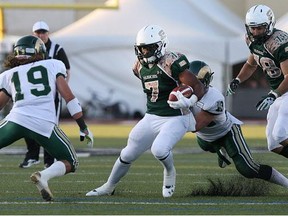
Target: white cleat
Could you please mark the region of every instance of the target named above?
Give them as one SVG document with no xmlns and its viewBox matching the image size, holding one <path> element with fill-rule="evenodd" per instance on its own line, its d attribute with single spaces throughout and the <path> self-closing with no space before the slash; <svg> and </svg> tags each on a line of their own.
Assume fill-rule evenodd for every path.
<svg viewBox="0 0 288 216">
<path fill-rule="evenodd" d="M 171 186 L 163 186 L 162 193 L 163 197 L 166 198 L 172 197 L 173 194 L 175 190 L 175 186 L 173 185 Z"/>
<path fill-rule="evenodd" d="M 46 201 L 53 201 L 53 196 L 49 188 L 48 183 L 48 182 L 41 179 L 41 174 L 38 172 L 36 172 L 32 174 L 30 178 L 31 178 L 31 180 L 36 186 L 42 196 L 42 198 Z"/>
<path fill-rule="evenodd" d="M 86 196 L 102 196 L 109 195 L 109 196 L 113 195 L 115 191 L 115 187 L 108 186 L 108 184 L 106 183 L 104 184 L 100 187 L 93 190 L 87 193 L 86 192 Z"/>
<path fill-rule="evenodd" d="M 162 192 L 163 197 L 166 198 L 172 197 L 173 194 L 175 190 L 176 180 L 176 171 L 174 166 L 173 171 L 171 171 L 169 175 L 167 173 L 165 169 L 164 170 L 164 178 Z"/>
<path fill-rule="evenodd" d="M 40 163 L 41 161 L 40 160 L 30 159 L 26 161 L 25 159 L 19 166 L 21 168 L 28 168 L 32 166 L 32 165 L 36 165 Z"/>
</svg>

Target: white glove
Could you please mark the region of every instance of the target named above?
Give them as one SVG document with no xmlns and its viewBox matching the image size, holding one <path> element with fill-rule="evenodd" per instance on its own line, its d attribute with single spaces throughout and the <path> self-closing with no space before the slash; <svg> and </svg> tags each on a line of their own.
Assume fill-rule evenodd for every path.
<svg viewBox="0 0 288 216">
<path fill-rule="evenodd" d="M 278 94 L 276 92 L 270 91 L 267 96 L 264 96 L 256 105 L 257 112 L 258 111 L 260 111 L 269 109 L 269 108 L 274 102 L 278 96 Z"/>
<path fill-rule="evenodd" d="M 87 142 L 87 146 L 91 148 L 93 147 L 94 141 L 93 135 L 91 131 L 87 128 L 86 129 L 82 131 L 81 129 L 80 132 L 80 141 L 84 141 L 84 138 L 86 138 Z"/>
<path fill-rule="evenodd" d="M 176 101 L 170 101 L 168 100 L 167 102 L 171 108 L 176 109 L 188 108 L 194 105 L 198 100 L 197 96 L 194 94 L 189 98 L 187 98 L 184 96 L 183 95 L 180 91 L 177 91 L 176 94 L 176 96 L 178 100 Z"/>
</svg>

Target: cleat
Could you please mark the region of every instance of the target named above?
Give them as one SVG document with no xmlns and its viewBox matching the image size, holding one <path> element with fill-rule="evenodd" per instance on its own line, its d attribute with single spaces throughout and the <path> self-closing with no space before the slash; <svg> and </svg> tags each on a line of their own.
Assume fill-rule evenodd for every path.
<svg viewBox="0 0 288 216">
<path fill-rule="evenodd" d="M 19 165 L 20 168 L 28 168 L 32 166 L 32 165 L 36 165 L 40 163 L 40 160 L 32 159 L 28 159 L 30 160 L 25 160 L 20 164 Z"/>
<path fill-rule="evenodd" d="M 226 148 L 221 147 L 221 149 L 219 151 L 222 156 L 229 162 L 228 157 L 229 159 L 229 157 L 225 149 Z M 218 164 L 220 168 L 224 168 L 228 165 L 222 158 L 218 157 Z"/>
<path fill-rule="evenodd" d="M 166 198 L 172 197 L 173 194 L 175 190 L 175 186 L 173 185 L 171 186 L 163 186 L 162 193 L 163 197 Z"/>
<path fill-rule="evenodd" d="M 164 198 L 167 198 L 172 196 L 175 190 L 176 176 L 176 172 L 175 167 L 174 167 L 172 172 L 171 172 L 168 176 L 166 171 L 164 168 L 164 179 L 163 183 L 162 194 Z"/>
<path fill-rule="evenodd" d="M 31 180 L 36 186 L 42 196 L 42 198 L 46 201 L 53 201 L 53 196 L 49 188 L 48 183 L 48 182 L 41 179 L 41 174 L 38 172 L 36 172 L 32 174 L 30 178 L 31 178 Z"/>
<path fill-rule="evenodd" d="M 87 193 L 86 192 L 86 196 L 103 196 L 107 195 L 109 196 L 113 195 L 115 191 L 115 187 L 109 187 L 107 183 L 104 184 L 100 187 L 93 190 Z"/>
</svg>

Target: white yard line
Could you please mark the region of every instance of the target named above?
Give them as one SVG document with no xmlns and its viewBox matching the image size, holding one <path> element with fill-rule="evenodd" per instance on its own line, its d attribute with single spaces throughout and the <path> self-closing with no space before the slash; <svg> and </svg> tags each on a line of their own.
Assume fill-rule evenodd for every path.
<svg viewBox="0 0 288 216">
<path fill-rule="evenodd" d="M 167 205 L 172 206 L 170 205 L 183 206 L 201 206 L 199 205 L 206 206 L 235 206 L 235 205 L 239 206 L 243 205 L 247 206 L 247 205 L 251 206 L 272 205 L 270 206 L 277 205 L 288 205 L 288 202 L 221 202 L 199 202 L 183 203 L 175 202 L 177 203 L 167 202 L 113 202 L 93 201 L 83 201 L 77 202 L 73 201 L 71 202 L 56 202 L 58 201 L 52 202 L 32 202 L 27 201 L 25 202 L 0 202 L 0 205 L 23 205 L 32 204 L 30 205 L 39 204 L 43 205 L 46 204 L 50 204 L 48 205 L 55 204 L 93 204 L 114 205 Z"/>
</svg>

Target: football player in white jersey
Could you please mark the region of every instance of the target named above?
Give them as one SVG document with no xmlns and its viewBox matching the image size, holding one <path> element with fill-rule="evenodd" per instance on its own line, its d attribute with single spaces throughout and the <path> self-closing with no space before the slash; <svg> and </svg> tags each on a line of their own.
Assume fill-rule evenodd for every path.
<svg viewBox="0 0 288 216">
<path fill-rule="evenodd" d="M 230 164 L 227 155 L 232 159 L 239 173 L 247 178 L 259 178 L 288 188 L 288 179 L 269 165 L 260 164 L 253 159 L 249 148 L 241 131 L 241 126 L 242 122 L 230 114 L 225 108 L 225 102 L 224 97 L 220 91 L 209 85 L 213 77 L 213 73 L 208 65 L 202 61 L 194 61 L 190 63 L 189 70 L 196 75 L 196 76 L 204 85 L 206 89 L 206 93 L 204 95 L 191 109 L 195 117 L 196 123 L 196 128 L 197 142 L 203 150 L 218 154 L 219 160 L 219 166 L 223 168 L 225 167 L 225 163 Z"/>
<path fill-rule="evenodd" d="M 80 140 L 82 141 L 86 138 L 89 146 L 93 146 L 93 135 L 87 127 L 83 118 L 82 109 L 77 99 L 73 94 L 68 85 L 65 79 L 66 73 L 66 69 L 64 65 L 61 61 L 53 59 L 46 59 L 46 49 L 44 44 L 38 37 L 29 35 L 21 38 L 17 41 L 13 49 L 14 52 L 5 60 L 4 65 L 9 69 L 0 74 L 0 110 L 4 107 L 10 99 L 13 101 L 13 106 L 9 114 L 0 123 L 0 149 L 9 145 L 22 138 L 28 138 L 33 139 L 39 143 L 53 156 L 58 160 L 49 167 L 42 171 L 36 172 L 31 175 L 31 181 L 36 185 L 44 200 L 49 201 L 53 200 L 53 196 L 48 186 L 48 182 L 51 178 L 64 175 L 70 172 L 74 172 L 78 165 L 78 161 L 75 150 L 65 134 L 57 125 L 57 121 L 55 111 L 54 99 L 58 91 L 66 101 L 68 109 L 71 115 L 76 121 L 80 128 Z"/>
</svg>

